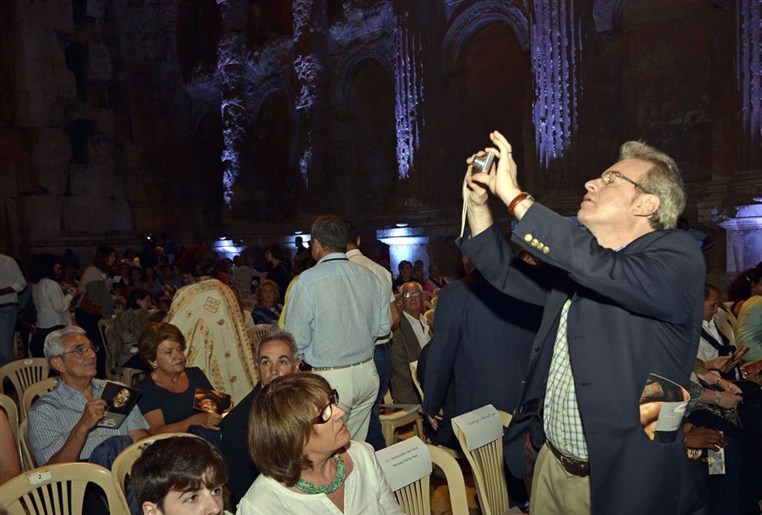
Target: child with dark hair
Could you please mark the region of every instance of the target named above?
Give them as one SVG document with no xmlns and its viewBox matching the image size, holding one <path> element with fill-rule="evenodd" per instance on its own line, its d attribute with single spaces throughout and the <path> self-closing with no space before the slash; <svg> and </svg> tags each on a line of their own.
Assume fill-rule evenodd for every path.
<svg viewBox="0 0 762 515">
<path fill-rule="evenodd" d="M 135 500 L 144 515 L 176 515 L 192 513 L 218 514 L 223 512 L 223 487 L 228 477 L 223 459 L 217 450 L 202 438 L 177 436 L 157 441 L 147 447 L 132 467 L 130 479 Z"/>
</svg>

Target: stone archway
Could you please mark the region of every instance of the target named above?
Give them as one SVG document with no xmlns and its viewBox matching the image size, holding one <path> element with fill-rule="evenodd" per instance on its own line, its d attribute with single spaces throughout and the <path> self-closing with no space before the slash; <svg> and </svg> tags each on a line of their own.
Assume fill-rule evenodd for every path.
<svg viewBox="0 0 762 515">
<path fill-rule="evenodd" d="M 348 216 L 355 218 L 359 209 L 383 208 L 389 199 L 393 199 L 397 176 L 396 156 L 395 103 L 394 83 L 385 64 L 372 58 L 357 63 L 346 75 L 347 103 L 349 107 L 345 134 L 332 144 L 330 175 L 341 178 L 350 194 L 344 199 Z M 356 192 L 368 192 L 361 197 Z"/>
<path fill-rule="evenodd" d="M 241 173 L 236 188 L 234 207 L 237 215 L 248 221 L 258 221 L 275 222 L 293 218 L 295 214 L 298 180 L 298 176 L 294 162 L 295 149 L 293 143 L 295 127 L 295 117 L 292 98 L 283 90 L 274 90 L 263 99 L 257 112 L 248 128 L 242 145 L 241 164 Z"/>
</svg>

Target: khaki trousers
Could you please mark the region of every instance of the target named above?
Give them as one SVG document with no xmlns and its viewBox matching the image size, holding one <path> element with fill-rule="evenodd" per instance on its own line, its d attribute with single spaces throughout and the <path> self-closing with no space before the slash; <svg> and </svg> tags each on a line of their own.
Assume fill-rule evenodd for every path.
<svg viewBox="0 0 762 515">
<path fill-rule="evenodd" d="M 530 504 L 531 515 L 585 515 L 590 514 L 590 478 L 572 475 L 565 470 L 561 463 L 545 444 L 539 452 L 534 471 Z"/>
</svg>

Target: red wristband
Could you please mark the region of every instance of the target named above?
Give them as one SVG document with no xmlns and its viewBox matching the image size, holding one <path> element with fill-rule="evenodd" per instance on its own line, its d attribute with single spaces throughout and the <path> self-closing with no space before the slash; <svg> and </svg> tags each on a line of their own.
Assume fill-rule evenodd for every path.
<svg viewBox="0 0 762 515">
<path fill-rule="evenodd" d="M 525 192 L 521 192 L 512 200 L 508 206 L 508 211 L 511 216 L 514 216 L 514 210 L 518 205 L 518 204 L 527 199 L 533 199 L 529 194 Z"/>
</svg>

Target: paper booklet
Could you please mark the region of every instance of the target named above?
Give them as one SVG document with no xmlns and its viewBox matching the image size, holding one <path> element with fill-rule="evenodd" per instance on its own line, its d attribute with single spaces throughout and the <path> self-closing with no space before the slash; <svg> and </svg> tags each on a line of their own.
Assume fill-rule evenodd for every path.
<svg viewBox="0 0 762 515">
<path fill-rule="evenodd" d="M 745 364 L 740 367 L 742 376 L 745 379 L 758 374 L 762 373 L 762 359 L 754 361 Z"/>
<path fill-rule="evenodd" d="M 200 411 L 204 411 L 212 413 L 223 414 L 227 413 L 230 409 L 232 403 L 230 395 L 216 390 L 207 390 L 196 388 L 193 403 L 193 408 Z"/>
<path fill-rule="evenodd" d="M 108 405 L 104 416 L 96 425 L 96 427 L 119 428 L 130 412 L 137 403 L 142 394 L 139 390 L 114 381 L 105 381 L 105 386 L 100 398 L 107 401 Z"/>
<path fill-rule="evenodd" d="M 658 442 L 670 442 L 674 440 L 682 422 L 689 398 L 687 390 L 670 380 L 655 374 L 650 373 L 641 395 L 639 405 L 641 426 L 649 438 Z"/>
</svg>

